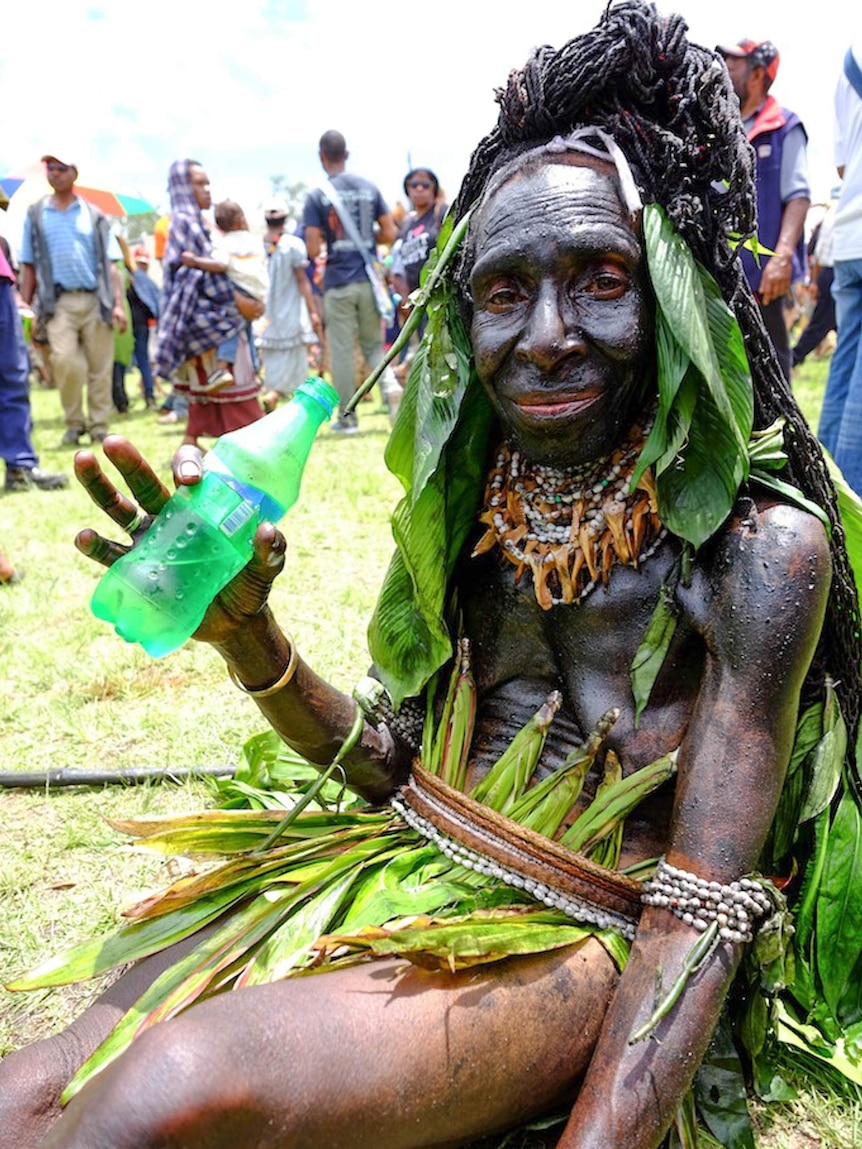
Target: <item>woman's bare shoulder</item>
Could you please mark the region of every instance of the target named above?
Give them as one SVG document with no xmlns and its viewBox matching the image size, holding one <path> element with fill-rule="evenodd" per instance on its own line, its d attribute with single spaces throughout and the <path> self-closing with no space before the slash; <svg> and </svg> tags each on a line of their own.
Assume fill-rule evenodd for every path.
<svg viewBox="0 0 862 1149">
<path fill-rule="evenodd" d="M 691 583 L 681 591 L 681 599 L 695 623 L 717 650 L 729 642 L 735 649 L 743 638 L 747 647 L 760 643 L 765 651 L 799 645 L 807 649 L 820 633 L 831 581 L 831 560 L 829 542 L 824 524 L 814 515 L 796 506 L 770 499 L 742 497 L 720 533 L 701 549 L 695 560 Z"/>
</svg>

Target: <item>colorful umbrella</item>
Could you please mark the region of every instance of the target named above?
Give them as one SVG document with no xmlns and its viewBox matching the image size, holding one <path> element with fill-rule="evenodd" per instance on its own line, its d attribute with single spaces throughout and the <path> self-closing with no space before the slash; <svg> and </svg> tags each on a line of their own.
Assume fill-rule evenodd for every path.
<svg viewBox="0 0 862 1149">
<path fill-rule="evenodd" d="M 155 212 L 155 207 L 142 197 L 120 194 L 109 190 L 94 188 L 76 184 L 74 189 L 81 197 L 109 215 L 117 217 L 124 217 Z M 12 204 L 16 195 L 24 197 L 28 202 L 32 202 L 51 192 L 50 186 L 42 175 L 12 175 L 0 178 L 0 187 Z"/>
</svg>

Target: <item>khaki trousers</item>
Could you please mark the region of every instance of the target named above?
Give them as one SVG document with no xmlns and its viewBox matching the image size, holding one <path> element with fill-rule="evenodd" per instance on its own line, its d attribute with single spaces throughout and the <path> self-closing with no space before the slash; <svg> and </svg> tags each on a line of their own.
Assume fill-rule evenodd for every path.
<svg viewBox="0 0 862 1149">
<path fill-rule="evenodd" d="M 324 295 L 325 305 L 325 328 L 329 351 L 332 382 L 340 397 L 340 410 L 342 411 L 356 389 L 356 367 L 354 350 L 357 339 L 369 370 L 377 366 L 383 354 L 383 336 L 381 320 L 376 308 L 371 284 L 365 281 L 326 290 Z"/>
<path fill-rule="evenodd" d="M 112 373 L 114 353 L 114 329 L 101 319 L 97 294 L 84 292 L 64 292 L 57 297 L 55 314 L 47 321 L 53 376 L 59 392 L 67 429 L 75 432 L 106 433 L 112 406 Z M 84 409 L 84 391 L 86 385 L 87 415 Z"/>
</svg>

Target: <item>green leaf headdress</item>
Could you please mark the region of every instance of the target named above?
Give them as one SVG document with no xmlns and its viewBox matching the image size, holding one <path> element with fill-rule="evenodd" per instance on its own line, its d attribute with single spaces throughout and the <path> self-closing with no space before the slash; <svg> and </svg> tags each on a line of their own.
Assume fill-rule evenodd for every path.
<svg viewBox="0 0 862 1149">
<path fill-rule="evenodd" d="M 397 707 L 408 696 L 419 694 L 427 681 L 452 655 L 450 580 L 480 503 L 494 424 L 493 411 L 474 370 L 472 352 L 460 309 L 453 267 L 472 212 L 466 212 L 455 227 L 448 218 L 412 303 L 411 326 L 391 349 L 390 358 L 400 351 L 424 311 L 428 318 L 426 332 L 415 359 L 386 453 L 387 464 L 406 490 L 392 518 L 396 548 L 369 629 L 370 649 L 380 677 Z M 484 188 L 483 203 L 529 155 L 575 152 L 615 166 L 621 198 L 635 226 L 641 214 L 646 258 L 656 302 L 658 414 L 636 471 L 654 465 L 660 515 L 671 532 L 698 548 L 725 521 L 748 474 L 748 442 L 753 420 L 752 384 L 740 328 L 711 275 L 695 259 L 658 204 L 643 205 L 629 164 L 615 141 L 603 130 L 588 126 L 526 153 L 499 170 Z"/>
</svg>

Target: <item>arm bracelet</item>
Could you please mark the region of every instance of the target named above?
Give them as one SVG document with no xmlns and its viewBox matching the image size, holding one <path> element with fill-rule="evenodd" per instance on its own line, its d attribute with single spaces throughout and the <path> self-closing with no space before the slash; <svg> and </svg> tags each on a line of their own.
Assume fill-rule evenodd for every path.
<svg viewBox="0 0 862 1149">
<path fill-rule="evenodd" d="M 291 636 L 286 636 L 290 647 L 290 654 L 287 666 L 278 679 L 268 686 L 257 688 L 251 688 L 241 681 L 231 666 L 227 667 L 230 679 L 238 689 L 254 698 L 265 698 L 277 693 L 287 686 L 294 676 L 298 665 L 298 657 L 295 645 Z"/>
<path fill-rule="evenodd" d="M 748 942 L 752 940 L 756 921 L 772 908 L 772 902 L 760 881 L 745 877 L 726 885 L 704 879 L 692 873 L 673 866 L 662 859 L 653 877 L 644 883 L 643 904 L 665 908 L 686 923 L 701 932 L 707 929 L 710 922 L 717 921 L 720 938 L 735 942 Z"/>
</svg>

